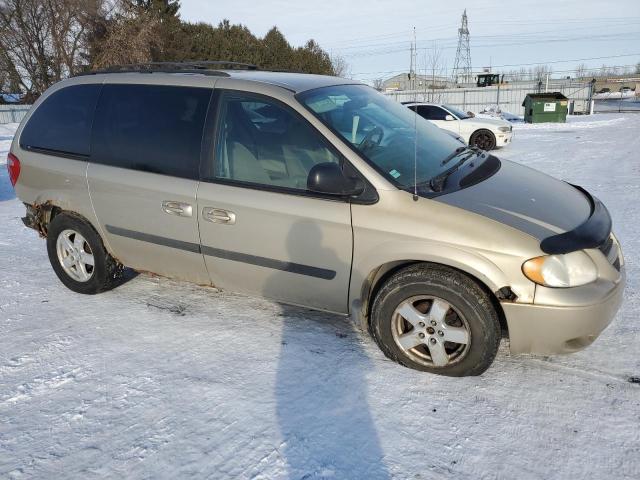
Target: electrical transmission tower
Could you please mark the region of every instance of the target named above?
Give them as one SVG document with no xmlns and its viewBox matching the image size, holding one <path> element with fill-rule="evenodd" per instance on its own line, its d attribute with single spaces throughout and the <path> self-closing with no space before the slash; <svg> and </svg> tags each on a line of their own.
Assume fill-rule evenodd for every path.
<svg viewBox="0 0 640 480">
<path fill-rule="evenodd" d="M 455 83 L 473 82 L 472 76 L 472 72 L 470 50 L 470 45 L 467 14 L 466 15 L 466 8 L 462 16 L 461 26 L 458 30 L 458 43 L 453 73 L 453 79 Z"/>
</svg>

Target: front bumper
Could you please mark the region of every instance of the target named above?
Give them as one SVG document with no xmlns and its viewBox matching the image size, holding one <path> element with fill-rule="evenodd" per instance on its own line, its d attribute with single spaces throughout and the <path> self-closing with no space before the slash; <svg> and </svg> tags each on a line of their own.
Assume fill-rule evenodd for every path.
<svg viewBox="0 0 640 480">
<path fill-rule="evenodd" d="M 496 146 L 498 147 L 502 147 L 507 145 L 512 142 L 513 132 L 499 132 L 495 134 L 496 138 Z"/>
<path fill-rule="evenodd" d="M 512 303 L 502 303 L 508 326 L 510 343 L 510 350 L 512 354 L 527 353 L 550 355 L 575 352 L 589 346 L 612 321 L 621 304 L 626 280 L 624 267 L 622 267 L 618 281 L 613 283 L 608 281 L 597 282 L 585 288 L 566 289 L 567 300 L 562 306 Z M 583 300 L 586 296 L 590 299 L 589 304 L 581 304 L 571 305 L 572 296 Z"/>
</svg>

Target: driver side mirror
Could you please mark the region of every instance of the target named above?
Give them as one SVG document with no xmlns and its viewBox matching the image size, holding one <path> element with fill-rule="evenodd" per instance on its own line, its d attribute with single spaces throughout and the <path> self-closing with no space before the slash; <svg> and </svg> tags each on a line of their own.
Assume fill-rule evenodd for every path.
<svg viewBox="0 0 640 480">
<path fill-rule="evenodd" d="M 456 119 L 452 116 L 453 115 L 448 114 L 445 117 L 445 121 L 452 121 Z"/>
<path fill-rule="evenodd" d="M 314 192 L 344 197 L 360 195 L 365 189 L 365 185 L 362 179 L 346 177 L 338 163 L 330 162 L 325 162 L 314 165 L 310 171 L 307 180 L 307 190 Z"/>
</svg>

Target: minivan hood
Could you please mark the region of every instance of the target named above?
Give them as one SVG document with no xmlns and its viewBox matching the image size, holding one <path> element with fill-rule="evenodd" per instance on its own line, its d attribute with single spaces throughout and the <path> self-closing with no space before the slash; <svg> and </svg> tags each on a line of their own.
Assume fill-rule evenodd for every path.
<svg viewBox="0 0 640 480">
<path fill-rule="evenodd" d="M 508 225 L 541 240 L 545 238 L 572 230 L 585 222 L 591 214 L 591 204 L 588 198 L 579 190 L 569 184 L 527 167 L 513 162 L 501 160 L 501 167 L 494 175 L 472 186 L 433 198 L 433 200 L 464 209 Z"/>
</svg>

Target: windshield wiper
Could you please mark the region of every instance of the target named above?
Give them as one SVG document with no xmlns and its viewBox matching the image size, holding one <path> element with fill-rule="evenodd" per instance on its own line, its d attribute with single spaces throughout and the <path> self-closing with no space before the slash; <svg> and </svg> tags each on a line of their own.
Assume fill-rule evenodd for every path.
<svg viewBox="0 0 640 480">
<path fill-rule="evenodd" d="M 445 182 L 448 177 L 462 166 L 467 160 L 476 155 L 480 154 L 481 150 L 473 147 L 459 147 L 442 161 L 440 165 L 444 165 L 467 150 L 468 154 L 464 156 L 454 165 L 443 172 L 435 176 L 429 181 L 429 185 L 432 191 L 438 192 L 442 191 Z"/>
<path fill-rule="evenodd" d="M 441 167 L 447 163 L 454 158 L 459 155 L 463 152 L 469 147 L 465 146 L 462 146 L 457 148 L 452 152 L 452 153 L 443 159 L 440 163 Z"/>
<path fill-rule="evenodd" d="M 462 146 L 457 148 L 456 148 L 453 152 L 442 160 L 440 164 L 442 166 L 446 164 L 454 158 L 466 151 L 471 151 L 477 153 L 481 153 L 481 150 L 476 147 Z"/>
</svg>

